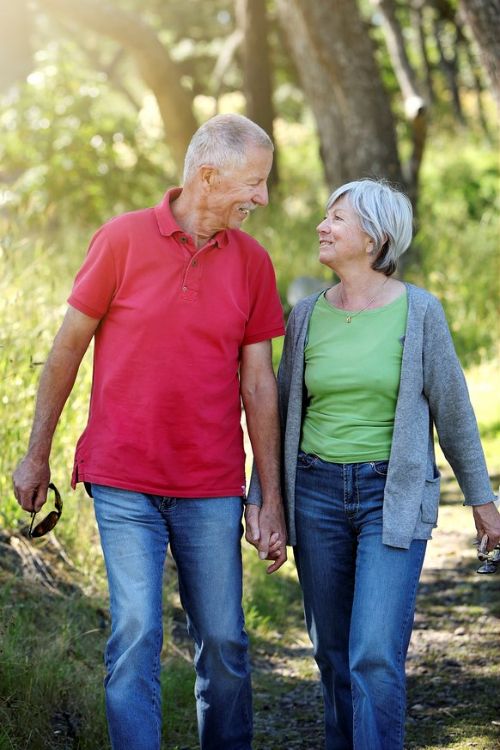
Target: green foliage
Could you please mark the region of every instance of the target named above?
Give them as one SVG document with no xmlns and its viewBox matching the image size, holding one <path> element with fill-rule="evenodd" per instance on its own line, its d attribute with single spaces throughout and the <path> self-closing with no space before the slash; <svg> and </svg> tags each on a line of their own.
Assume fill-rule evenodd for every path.
<svg viewBox="0 0 500 750">
<path fill-rule="evenodd" d="M 498 192 L 500 173 L 496 149 L 485 143 L 464 142 L 462 138 L 456 138 L 435 134 L 427 153 L 422 170 L 422 184 L 419 200 L 419 229 L 415 241 L 421 257 L 421 266 L 409 270 L 409 277 L 424 285 L 441 299 L 446 311 L 457 350 L 464 364 L 469 365 L 495 355 L 498 344 L 498 303 L 500 288 L 499 248 L 500 224 L 499 220 L 500 196 Z"/>
<path fill-rule="evenodd" d="M 96 72 L 89 68 L 77 47 L 69 42 L 58 42 L 43 52 L 37 70 L 30 75 L 27 83 L 4 99 L 0 115 L 0 126 L 4 135 L 0 144 L 2 171 L 0 175 L 0 202 L 15 217 L 31 228 L 51 230 L 61 226 L 96 226 L 114 214 L 151 204 L 174 172 L 164 143 L 151 139 L 141 122 L 140 115 L 111 88 L 105 74 Z"/>
</svg>

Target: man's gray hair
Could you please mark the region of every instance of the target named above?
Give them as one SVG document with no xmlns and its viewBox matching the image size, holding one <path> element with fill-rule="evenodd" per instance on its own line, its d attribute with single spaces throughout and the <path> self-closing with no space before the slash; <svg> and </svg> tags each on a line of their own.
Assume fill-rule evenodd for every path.
<svg viewBox="0 0 500 750">
<path fill-rule="evenodd" d="M 273 143 L 270 138 L 262 128 L 252 121 L 244 116 L 232 113 L 217 115 L 205 122 L 195 133 L 188 147 L 185 158 L 183 179 L 185 183 L 194 176 L 197 169 L 203 165 L 209 165 L 221 168 L 239 166 L 245 162 L 248 146 L 260 147 L 274 151 Z"/>
<path fill-rule="evenodd" d="M 398 259 L 408 248 L 411 242 L 413 225 L 413 214 L 411 202 L 405 194 L 391 186 L 387 181 L 381 180 L 364 179 L 348 183 L 336 189 L 328 199 L 327 210 L 331 209 L 338 199 L 345 195 L 357 215 L 362 229 L 373 240 L 375 257 L 372 268 L 389 276 L 395 272 Z"/>
</svg>

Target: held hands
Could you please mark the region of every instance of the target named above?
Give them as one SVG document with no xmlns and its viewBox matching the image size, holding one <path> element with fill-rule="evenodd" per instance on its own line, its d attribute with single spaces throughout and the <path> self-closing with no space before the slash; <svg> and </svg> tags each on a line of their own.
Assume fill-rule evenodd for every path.
<svg viewBox="0 0 500 750">
<path fill-rule="evenodd" d="M 19 463 L 13 474 L 13 478 L 14 494 L 19 504 L 24 510 L 29 512 L 34 511 L 38 512 L 46 501 L 48 487 L 50 480 L 50 469 L 48 461 L 40 461 L 33 459 L 28 453 Z"/>
<path fill-rule="evenodd" d="M 286 540 L 286 530 L 282 505 L 260 506 L 248 504 L 245 509 L 246 540 L 258 550 L 260 559 L 275 560 L 267 569 L 267 573 L 271 574 L 280 568 L 287 559 Z"/>
</svg>

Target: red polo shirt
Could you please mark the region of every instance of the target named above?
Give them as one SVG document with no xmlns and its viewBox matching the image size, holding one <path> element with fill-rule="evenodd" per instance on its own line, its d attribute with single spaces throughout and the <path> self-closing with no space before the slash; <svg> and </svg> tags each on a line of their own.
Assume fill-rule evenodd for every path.
<svg viewBox="0 0 500 750">
<path fill-rule="evenodd" d="M 250 236 L 239 230 L 222 230 L 198 251 L 189 236 L 180 229 L 171 213 L 170 202 L 181 190 L 169 190 L 160 206 L 119 216 L 103 226 L 93 238 L 85 261 L 77 275 L 68 303 L 83 313 L 102 320 L 95 333 L 94 370 L 88 425 L 77 443 L 73 482 L 84 481 L 164 496 L 203 497 L 241 495 L 245 492 L 244 455 L 240 418 L 239 365 L 241 347 L 284 334 L 283 317 L 272 265 L 267 252 Z"/>
</svg>

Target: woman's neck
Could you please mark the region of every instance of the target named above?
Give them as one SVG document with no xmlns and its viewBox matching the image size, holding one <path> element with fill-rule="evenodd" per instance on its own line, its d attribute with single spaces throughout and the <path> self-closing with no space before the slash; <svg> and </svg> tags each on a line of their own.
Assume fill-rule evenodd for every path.
<svg viewBox="0 0 500 750">
<path fill-rule="evenodd" d="M 373 297 L 379 294 L 383 289 L 388 281 L 388 277 L 375 271 L 340 276 L 340 283 L 338 286 L 338 293 L 343 305 L 346 309 L 354 309 L 367 305 Z"/>
</svg>

